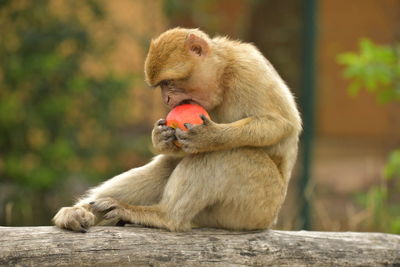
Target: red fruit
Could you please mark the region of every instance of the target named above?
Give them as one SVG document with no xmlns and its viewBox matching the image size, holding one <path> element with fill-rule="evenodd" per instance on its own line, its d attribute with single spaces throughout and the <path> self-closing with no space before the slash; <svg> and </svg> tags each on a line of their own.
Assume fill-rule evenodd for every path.
<svg viewBox="0 0 400 267">
<path fill-rule="evenodd" d="M 207 112 L 204 108 L 199 105 L 195 104 L 184 104 L 177 106 L 171 110 L 168 114 L 166 118 L 167 126 L 174 128 L 179 128 L 185 131 L 189 130 L 184 126 L 184 123 L 189 123 L 193 125 L 198 125 L 203 124 L 203 120 L 200 117 L 201 114 L 205 115 L 209 120 L 210 118 Z"/>
</svg>

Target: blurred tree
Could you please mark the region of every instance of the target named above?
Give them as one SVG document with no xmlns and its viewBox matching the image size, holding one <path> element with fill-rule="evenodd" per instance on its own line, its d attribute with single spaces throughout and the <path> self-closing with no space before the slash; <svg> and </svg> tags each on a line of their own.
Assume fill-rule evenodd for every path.
<svg viewBox="0 0 400 267">
<path fill-rule="evenodd" d="M 344 76 L 352 81 L 348 89 L 350 95 L 356 96 L 364 87 L 367 91 L 375 93 L 377 97 L 377 101 L 381 103 L 400 102 L 400 44 L 396 43 L 390 46 L 374 44 L 371 40 L 365 39 L 360 41 L 360 50 L 358 53 L 350 52 L 338 55 L 338 62 L 345 65 Z M 375 231 L 385 231 L 400 234 L 400 207 L 398 204 L 400 201 L 400 148 L 390 153 L 389 158 L 384 170 L 384 180 L 378 185 L 372 187 L 367 193 L 358 195 L 359 202 L 366 208 L 370 215 L 370 219 L 367 223 L 369 228 Z"/>
<path fill-rule="evenodd" d="M 246 34 L 246 39 L 251 42 L 255 43 L 260 50 L 271 62 L 294 93 L 301 98 L 304 92 L 300 89 L 301 85 L 301 63 L 302 52 L 301 47 L 304 36 L 305 29 L 302 19 L 302 13 L 305 5 L 305 1 L 293 1 L 290 5 L 285 1 L 267 0 L 261 1 L 252 1 L 251 10 L 251 14 L 249 20 L 248 30 Z"/>
<path fill-rule="evenodd" d="M 218 1 L 210 0 L 195 0 L 191 1 L 179 0 L 164 0 L 164 11 L 170 22 L 170 26 L 175 27 L 177 26 L 191 28 L 200 28 L 212 36 L 218 34 L 227 35 L 233 38 L 240 38 L 247 29 L 247 18 L 250 12 L 250 9 L 254 2 L 259 2 L 259 0 L 222 0 Z"/>
<path fill-rule="evenodd" d="M 97 21 L 104 19 L 105 14 L 100 1 L 70 2 L 63 2 L 67 9 L 54 8 L 55 1 L 42 0 L 30 1 L 0 1 L 0 23 L 1 27 L 0 52 L 0 181 L 0 224 L 49 224 L 49 207 L 43 207 L 51 190 L 62 190 L 63 180 L 74 176 L 95 179 L 107 177 L 121 170 L 120 161 L 109 161 L 127 153 L 135 145 L 120 135 L 116 138 L 120 128 L 119 115 L 121 111 L 115 110 L 119 100 L 126 96 L 128 85 L 133 81 L 123 77 L 119 77 L 109 71 L 98 75 L 90 74 L 82 70 L 82 65 L 88 57 L 94 58 L 109 49 L 112 40 L 106 45 L 94 42 L 85 23 L 81 22 L 82 17 Z M 86 12 L 86 16 L 79 16 L 78 12 Z M 123 110 L 124 106 L 117 109 Z"/>
</svg>

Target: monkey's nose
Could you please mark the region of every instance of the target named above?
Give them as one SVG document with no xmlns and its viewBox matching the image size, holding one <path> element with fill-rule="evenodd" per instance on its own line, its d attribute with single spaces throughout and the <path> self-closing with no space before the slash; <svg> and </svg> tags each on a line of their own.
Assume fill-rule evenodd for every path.
<svg viewBox="0 0 400 267">
<path fill-rule="evenodd" d="M 164 104 L 168 105 L 171 100 L 170 97 L 171 96 L 165 95 L 164 94 L 163 99 Z"/>
</svg>

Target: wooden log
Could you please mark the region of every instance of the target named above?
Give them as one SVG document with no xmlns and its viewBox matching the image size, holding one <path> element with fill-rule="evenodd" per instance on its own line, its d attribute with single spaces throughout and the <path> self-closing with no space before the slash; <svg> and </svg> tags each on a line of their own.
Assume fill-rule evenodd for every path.
<svg viewBox="0 0 400 267">
<path fill-rule="evenodd" d="M 291 266 L 400 266 L 400 236 L 396 235 L 379 233 L 284 231 L 269 230 L 265 231 L 237 232 L 209 229 L 198 229 L 183 233 L 175 233 L 157 229 L 137 227 L 93 227 L 86 233 L 75 233 L 58 229 L 54 227 L 0 227 L 0 266 L 160 266 Z"/>
</svg>

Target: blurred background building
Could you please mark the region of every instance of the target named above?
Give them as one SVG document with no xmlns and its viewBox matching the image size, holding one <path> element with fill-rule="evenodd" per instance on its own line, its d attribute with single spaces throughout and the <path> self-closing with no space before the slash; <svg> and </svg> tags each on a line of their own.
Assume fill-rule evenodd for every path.
<svg viewBox="0 0 400 267">
<path fill-rule="evenodd" d="M 304 121 L 304 130 L 298 163 L 292 179 L 287 199 L 276 227 L 282 229 L 306 229 L 340 231 L 348 230 L 400 232 L 399 178 L 400 156 L 392 152 L 400 147 L 400 50 L 398 46 L 400 35 L 400 2 L 396 0 L 306 0 L 290 1 L 268 0 L 162 0 L 152 1 L 130 0 L 105 1 L 5 0 L 0 3 L 0 225 L 47 225 L 59 207 L 73 204 L 73 199 L 81 194 L 89 187 L 133 167 L 145 164 L 152 156 L 150 133 L 153 123 L 166 114 L 159 92 L 148 88 L 143 81 L 143 65 L 149 41 L 167 29 L 175 26 L 200 28 L 211 35 L 228 35 L 232 38 L 254 43 L 276 68 L 296 96 Z M 383 75 L 381 84 L 374 65 L 367 65 L 376 56 L 397 70 Z M 367 60 L 356 61 L 363 56 L 359 46 L 362 38 L 366 38 Z M 379 94 L 381 87 L 393 93 Z M 379 53 L 380 46 L 390 52 Z M 353 58 L 346 53 L 353 50 Z M 364 69 L 366 74 L 357 76 Z"/>
</svg>

